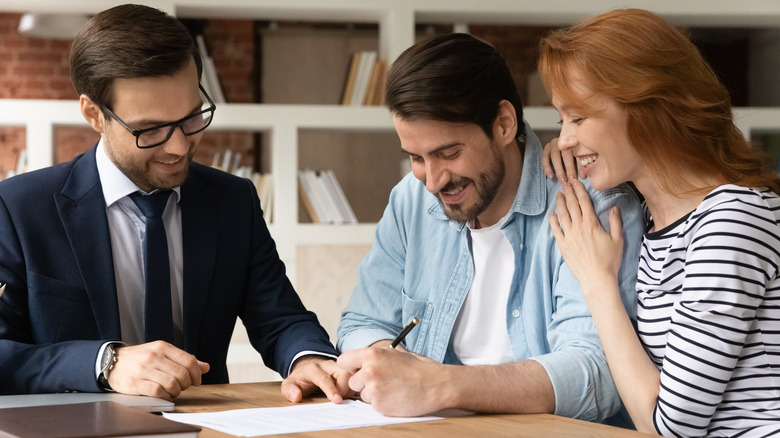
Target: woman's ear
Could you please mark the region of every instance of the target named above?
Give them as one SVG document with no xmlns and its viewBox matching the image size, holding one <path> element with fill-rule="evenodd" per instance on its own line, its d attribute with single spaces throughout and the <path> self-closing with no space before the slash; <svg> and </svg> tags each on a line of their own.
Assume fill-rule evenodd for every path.
<svg viewBox="0 0 780 438">
<path fill-rule="evenodd" d="M 102 111 L 99 106 L 92 101 L 87 95 L 83 94 L 79 97 L 80 110 L 83 116 L 92 128 L 92 129 L 101 134 L 105 133 L 104 132 L 105 119 L 102 114 Z"/>
<path fill-rule="evenodd" d="M 515 109 L 509 101 L 505 100 L 501 100 L 499 103 L 499 109 L 493 128 L 493 133 L 494 139 L 499 141 L 501 144 L 506 145 L 511 143 L 514 144 L 518 130 L 518 122 Z"/>
</svg>

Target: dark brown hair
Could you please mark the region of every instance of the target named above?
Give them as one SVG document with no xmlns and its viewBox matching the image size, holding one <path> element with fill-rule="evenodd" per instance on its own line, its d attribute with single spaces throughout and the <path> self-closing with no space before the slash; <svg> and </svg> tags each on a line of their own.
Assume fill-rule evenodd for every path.
<svg viewBox="0 0 780 438">
<path fill-rule="evenodd" d="M 514 106 L 519 123 L 517 138 L 524 138 L 523 110 L 516 85 L 502 55 L 491 45 L 468 34 L 450 33 L 431 37 L 408 48 L 394 61 L 388 73 L 386 89 L 386 104 L 392 114 L 406 120 L 425 119 L 456 123 L 475 123 L 488 135 L 492 139 L 492 126 L 498 114 L 500 100 L 506 100 Z"/>
<path fill-rule="evenodd" d="M 777 191 L 780 187 L 775 173 L 762 153 L 752 148 L 733 122 L 730 96 L 693 43 L 681 32 L 654 13 L 637 9 L 621 9 L 602 14 L 569 28 L 554 31 L 540 41 L 539 71 L 546 89 L 563 103 L 585 110 L 592 110 L 582 95 L 583 86 L 591 93 L 612 98 L 628 111 L 627 130 L 630 142 L 654 174 L 664 190 L 670 193 L 707 193 L 716 187 L 702 187 L 695 182 L 705 177 L 748 187 L 769 187 Z"/>
<path fill-rule="evenodd" d="M 194 58 L 200 78 L 202 66 L 198 50 L 187 28 L 175 18 L 160 10 L 146 6 L 129 4 L 115 7 L 96 14 L 84 25 L 72 43 L 70 56 L 71 78 L 78 94 L 85 94 L 100 107 L 110 107 L 113 99 L 113 80 L 119 78 L 126 79 L 172 75 L 182 70 Z"/>
</svg>

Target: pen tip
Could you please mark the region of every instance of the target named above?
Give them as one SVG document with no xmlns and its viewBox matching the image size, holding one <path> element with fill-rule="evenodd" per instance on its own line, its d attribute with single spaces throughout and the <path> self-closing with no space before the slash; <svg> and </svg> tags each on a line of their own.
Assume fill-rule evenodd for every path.
<svg viewBox="0 0 780 438">
<path fill-rule="evenodd" d="M 412 321 L 412 323 L 417 324 L 419 323 L 419 319 L 416 317 L 414 317 Z"/>
</svg>

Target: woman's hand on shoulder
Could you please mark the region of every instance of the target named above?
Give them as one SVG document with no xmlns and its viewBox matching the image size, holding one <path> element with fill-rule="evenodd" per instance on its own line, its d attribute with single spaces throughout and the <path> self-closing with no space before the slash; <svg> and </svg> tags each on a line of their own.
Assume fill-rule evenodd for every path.
<svg viewBox="0 0 780 438">
<path fill-rule="evenodd" d="M 558 194 L 556 200 L 556 212 L 551 212 L 549 218 L 552 233 L 568 267 L 580 284 L 587 300 L 589 291 L 598 291 L 607 278 L 616 278 L 621 264 L 623 247 L 622 224 L 618 207 L 613 207 L 609 213 L 609 221 L 610 233 L 604 230 L 594 210 L 590 196 L 583 183 L 577 179 L 571 179 L 569 183 L 562 183 L 563 192 Z"/>
</svg>

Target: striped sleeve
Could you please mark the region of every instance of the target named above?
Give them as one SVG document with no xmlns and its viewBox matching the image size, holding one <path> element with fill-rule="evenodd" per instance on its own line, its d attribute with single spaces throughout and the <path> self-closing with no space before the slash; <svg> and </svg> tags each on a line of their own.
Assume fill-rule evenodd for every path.
<svg viewBox="0 0 780 438">
<path fill-rule="evenodd" d="M 774 212 L 755 191 L 748 196 L 743 192 L 738 196 L 731 196 L 690 218 L 690 225 L 684 232 L 688 245 L 684 255 L 684 264 L 681 297 L 674 305 L 662 369 L 660 394 L 654 414 L 654 423 L 659 434 L 670 436 L 703 436 L 718 429 L 716 410 L 722 409 L 727 392 L 743 392 L 738 397 L 748 398 L 758 396 L 763 388 L 756 388 L 748 381 L 735 385 L 732 378 L 735 368 L 759 366 L 750 359 L 762 356 L 748 351 L 759 336 L 759 317 L 768 290 L 775 279 L 780 261 L 778 230 Z M 665 264 L 674 263 L 673 256 Z"/>
</svg>

